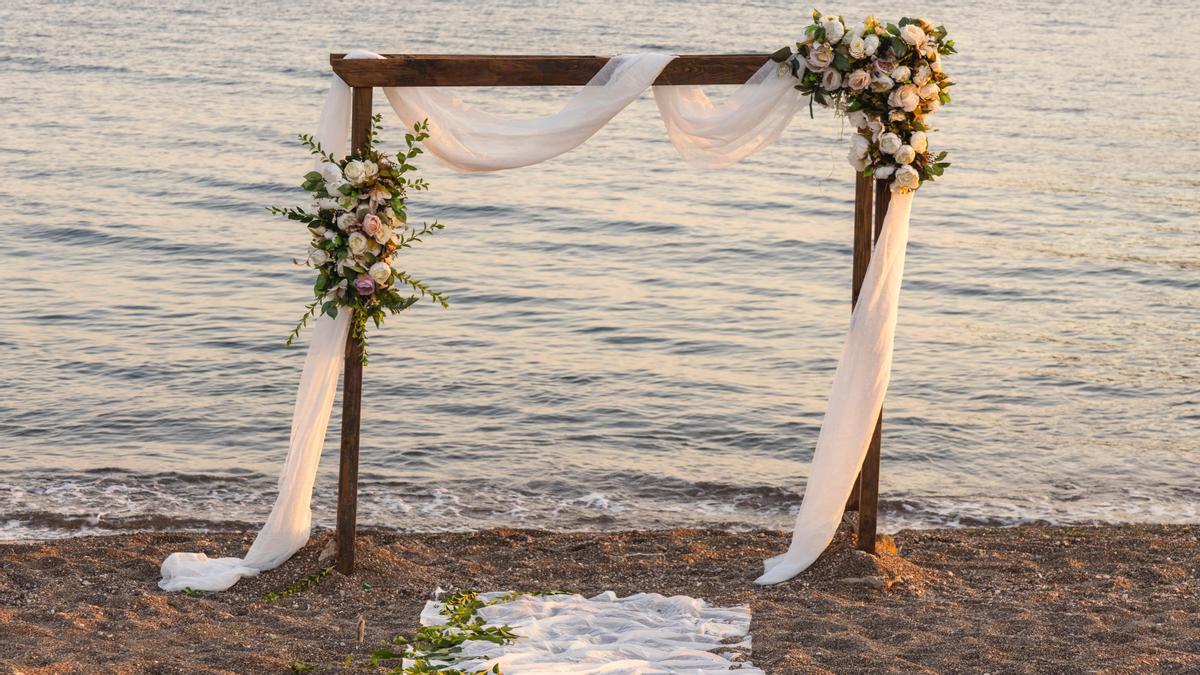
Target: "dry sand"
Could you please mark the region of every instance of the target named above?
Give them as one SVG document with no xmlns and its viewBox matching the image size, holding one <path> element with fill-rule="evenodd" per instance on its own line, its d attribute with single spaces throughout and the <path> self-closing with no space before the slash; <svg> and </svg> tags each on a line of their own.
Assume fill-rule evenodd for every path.
<svg viewBox="0 0 1200 675">
<path fill-rule="evenodd" d="M 239 555 L 250 542 L 249 534 L 142 533 L 0 546 L 0 671 L 28 673 L 286 672 L 296 663 L 313 664 L 318 672 L 336 672 L 396 635 L 412 635 L 423 603 L 434 588 L 494 590 L 565 589 L 586 594 L 612 589 L 622 595 L 642 591 L 699 596 L 718 604 L 749 604 L 753 610 L 754 662 L 773 673 L 928 672 L 1200 672 L 1200 526 L 1044 527 L 1019 528 L 904 531 L 894 537 L 900 553 L 872 558 L 849 549 L 844 533 L 820 561 L 794 581 L 767 589 L 752 585 L 763 558 L 786 549 L 786 536 L 772 532 L 737 533 L 689 530 L 606 533 L 558 533 L 512 530 L 438 534 L 369 533 L 360 540 L 359 570 L 352 578 L 334 574 L 292 595 L 269 602 L 261 598 L 324 566 L 317 557 L 330 538 L 323 532 L 282 568 L 241 582 L 228 592 L 196 597 L 157 589 L 158 564 L 168 552 L 183 550 Z M 365 622 L 365 641 L 357 641 L 360 616 Z"/>
</svg>

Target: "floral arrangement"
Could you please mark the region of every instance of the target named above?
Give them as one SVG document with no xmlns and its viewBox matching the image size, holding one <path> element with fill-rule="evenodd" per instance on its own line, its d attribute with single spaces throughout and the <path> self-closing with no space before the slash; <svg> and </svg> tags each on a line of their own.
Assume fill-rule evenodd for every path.
<svg viewBox="0 0 1200 675">
<path fill-rule="evenodd" d="M 942 175 L 948 164 L 945 151 L 934 155 L 928 149 L 929 115 L 952 101 L 947 89 L 954 84 L 945 73 L 941 57 L 956 52 L 953 40 L 948 40 L 946 29 L 921 18 L 903 18 L 896 24 L 884 24 L 869 15 L 861 24 L 848 25 L 841 16 L 823 15 L 814 9 L 813 23 L 805 29 L 806 38 L 793 49 L 786 46 L 771 57 L 788 68 L 799 81 L 795 88 L 810 96 L 810 115 L 814 101 L 846 116 L 857 131 L 852 138 L 848 160 L 856 169 L 879 180 L 891 179 L 893 188 L 908 192 Z"/>
<path fill-rule="evenodd" d="M 419 145 L 428 138 L 428 120 L 417 123 L 405 137 L 406 147 L 393 156 L 384 155 L 375 148 L 381 117 L 376 115 L 366 142 L 354 154 L 340 159 L 329 156 L 311 136 L 300 135 L 301 142 L 321 161 L 320 168 L 305 175 L 302 188 L 311 193 L 314 203 L 313 209 L 269 207 L 270 212 L 304 223 L 312 236 L 306 259 L 295 261 L 318 271 L 313 290 L 315 296 L 286 342 L 291 344 L 310 318 L 322 314 L 336 317 L 341 309 L 353 311 L 351 336 L 363 344 L 363 362 L 366 362 L 366 325 L 369 320 L 380 327 L 387 312 L 395 315 L 426 297 L 446 308 L 447 298 L 396 266 L 397 255 L 445 227 L 436 221 L 411 229 L 407 223 L 407 190 L 428 190 L 426 180 L 410 177 L 417 169 L 408 162 L 423 153 Z"/>
</svg>

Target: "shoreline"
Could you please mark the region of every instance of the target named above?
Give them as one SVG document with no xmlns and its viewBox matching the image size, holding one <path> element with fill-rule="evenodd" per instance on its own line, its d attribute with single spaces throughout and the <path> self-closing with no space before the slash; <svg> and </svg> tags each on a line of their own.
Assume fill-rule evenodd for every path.
<svg viewBox="0 0 1200 675">
<path fill-rule="evenodd" d="M 158 564 L 171 551 L 192 550 L 217 555 L 242 555 L 254 532 L 144 532 L 0 544 L 0 663 L 7 672 L 39 673 L 108 672 L 286 672 L 295 663 L 312 664 L 319 673 L 343 670 L 347 659 L 363 663 L 380 643 L 416 631 L 421 607 L 434 589 L 519 590 L 560 589 L 591 595 L 605 590 L 690 595 L 720 605 L 748 604 L 753 612 L 751 661 L 771 673 L 917 671 L 1066 672 L 1200 669 L 1200 525 L 1121 525 L 1076 527 L 1032 526 L 902 531 L 893 535 L 897 551 L 873 557 L 851 550 L 846 529 L 815 565 L 790 582 L 766 588 L 753 585 L 763 559 L 786 550 L 788 535 L 769 531 L 661 530 L 610 532 L 555 532 L 510 529 L 420 534 L 368 529 L 360 537 L 358 573 L 348 578 L 334 572 L 278 598 L 264 599 L 328 565 L 317 558 L 331 536 L 324 530 L 282 567 L 242 581 L 226 592 L 194 596 L 158 590 Z M 358 641 L 359 617 L 365 622 L 363 643 Z"/>
</svg>

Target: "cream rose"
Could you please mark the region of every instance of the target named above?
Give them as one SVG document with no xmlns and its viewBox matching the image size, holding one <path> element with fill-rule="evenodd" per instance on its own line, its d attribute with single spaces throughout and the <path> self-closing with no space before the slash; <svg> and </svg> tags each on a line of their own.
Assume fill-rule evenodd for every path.
<svg viewBox="0 0 1200 675">
<path fill-rule="evenodd" d="M 871 56 L 876 53 L 880 45 L 880 40 L 878 36 L 874 35 L 867 35 L 864 39 L 864 48 L 866 56 Z"/>
<path fill-rule="evenodd" d="M 882 152 L 889 154 L 893 154 L 901 147 L 902 143 L 900 138 L 896 133 L 888 132 L 881 135 L 878 142 L 879 147 Z"/>
<path fill-rule="evenodd" d="M 913 24 L 909 24 L 900 28 L 900 36 L 903 41 L 912 46 L 917 47 L 923 46 L 927 40 L 927 36 L 924 29 L 919 25 Z"/>
<path fill-rule="evenodd" d="M 860 157 L 865 156 L 868 152 L 870 143 L 867 138 L 860 134 L 854 134 L 851 138 L 851 142 L 850 146 L 853 155 Z"/>
<path fill-rule="evenodd" d="M 332 183 L 340 183 L 342 180 L 342 173 L 337 164 L 327 162 L 322 165 L 319 172 L 327 186 Z"/>
<path fill-rule="evenodd" d="M 850 73 L 847 78 L 847 84 L 853 91 L 861 91 L 867 87 L 871 81 L 871 76 L 867 71 L 859 69 Z"/>
<path fill-rule="evenodd" d="M 921 98 L 927 100 L 937 98 L 940 92 L 940 88 L 937 83 L 930 82 L 920 87 L 918 91 Z"/>
<path fill-rule="evenodd" d="M 365 164 L 358 160 L 350 160 L 344 169 L 345 178 L 350 182 L 356 184 L 360 184 L 367 178 L 367 169 Z"/>
<path fill-rule="evenodd" d="M 340 230 L 345 231 L 349 231 L 349 229 L 357 223 L 357 219 L 353 213 L 345 213 L 337 218 L 337 225 Z"/>
<path fill-rule="evenodd" d="M 380 227 L 374 235 L 374 239 L 380 244 L 384 244 L 393 238 L 394 230 L 390 227 L 386 225 Z"/>
<path fill-rule="evenodd" d="M 834 44 L 841 40 L 845 34 L 845 27 L 842 23 L 839 17 L 824 17 L 822 20 L 822 27 L 824 30 L 826 39 L 829 43 Z"/>
<path fill-rule="evenodd" d="M 938 58 L 930 59 L 929 64 L 931 70 L 935 73 L 942 73 L 944 69 L 943 65 L 941 61 L 940 56 L 936 57 Z"/>
<path fill-rule="evenodd" d="M 911 71 L 909 67 L 904 65 L 898 65 L 889 74 L 892 79 L 897 82 L 905 82 L 909 80 L 911 76 Z"/>
<path fill-rule="evenodd" d="M 904 165 L 896 169 L 894 176 L 894 186 L 900 188 L 910 190 L 917 188 L 920 183 L 920 176 L 916 169 L 908 165 Z"/>
<path fill-rule="evenodd" d="M 866 30 L 863 23 L 848 25 L 846 27 L 846 34 L 843 39 L 844 43 L 848 44 L 856 37 L 862 37 Z"/>
<path fill-rule="evenodd" d="M 847 114 L 847 119 L 852 126 L 857 129 L 861 129 L 865 127 L 867 123 L 867 116 L 861 111 L 853 111 Z"/>
<path fill-rule="evenodd" d="M 350 252 L 357 256 L 362 254 L 367 250 L 369 242 L 366 236 L 360 232 L 355 232 L 350 234 L 348 241 L 348 245 Z"/>
<path fill-rule="evenodd" d="M 888 104 L 894 108 L 900 108 L 907 112 L 912 112 L 920 105 L 921 100 L 918 88 L 910 83 L 899 87 L 893 90 L 888 99 Z"/>
<path fill-rule="evenodd" d="M 308 263 L 314 267 L 320 267 L 328 263 L 330 259 L 329 255 L 324 249 L 314 249 L 310 254 L 308 258 Z"/>
<path fill-rule="evenodd" d="M 917 69 L 913 75 L 912 80 L 915 85 L 922 86 L 930 82 L 933 73 L 927 64 L 922 64 Z"/>
<path fill-rule="evenodd" d="M 912 146 L 906 144 L 901 146 L 894 154 L 894 157 L 897 163 L 904 165 L 911 164 L 915 159 L 916 153 Z"/>
<path fill-rule="evenodd" d="M 909 145 L 918 153 L 925 153 L 928 148 L 927 134 L 922 131 L 915 131 L 910 137 Z"/>
<path fill-rule="evenodd" d="M 378 285 L 383 286 L 389 282 L 392 272 L 391 267 L 386 263 L 381 261 L 373 264 L 368 270 L 369 275 Z"/>
<path fill-rule="evenodd" d="M 862 37 L 856 36 L 851 39 L 847 45 L 847 49 L 850 56 L 855 59 L 861 59 L 866 57 L 865 41 Z"/>
<path fill-rule="evenodd" d="M 889 92 L 895 84 L 895 83 L 888 75 L 877 75 L 872 81 L 870 85 L 871 90 L 878 93 Z"/>
<path fill-rule="evenodd" d="M 851 148 L 848 153 L 847 160 L 857 171 L 863 171 L 866 167 L 868 163 L 867 157 L 858 155 L 854 152 L 853 148 Z"/>
<path fill-rule="evenodd" d="M 838 90 L 842 84 L 842 74 L 836 69 L 830 68 L 824 72 L 822 76 L 821 85 L 824 90 L 831 92 Z"/>
</svg>

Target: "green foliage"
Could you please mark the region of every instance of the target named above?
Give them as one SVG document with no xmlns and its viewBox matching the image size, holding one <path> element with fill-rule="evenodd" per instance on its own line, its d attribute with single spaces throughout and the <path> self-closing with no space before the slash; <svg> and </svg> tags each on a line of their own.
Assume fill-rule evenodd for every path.
<svg viewBox="0 0 1200 675">
<path fill-rule="evenodd" d="M 300 592 L 319 583 L 333 572 L 334 568 L 329 566 L 315 572 L 305 575 L 295 582 L 290 584 L 280 591 L 269 592 L 263 595 L 261 600 L 265 602 L 271 602 Z"/>
</svg>

